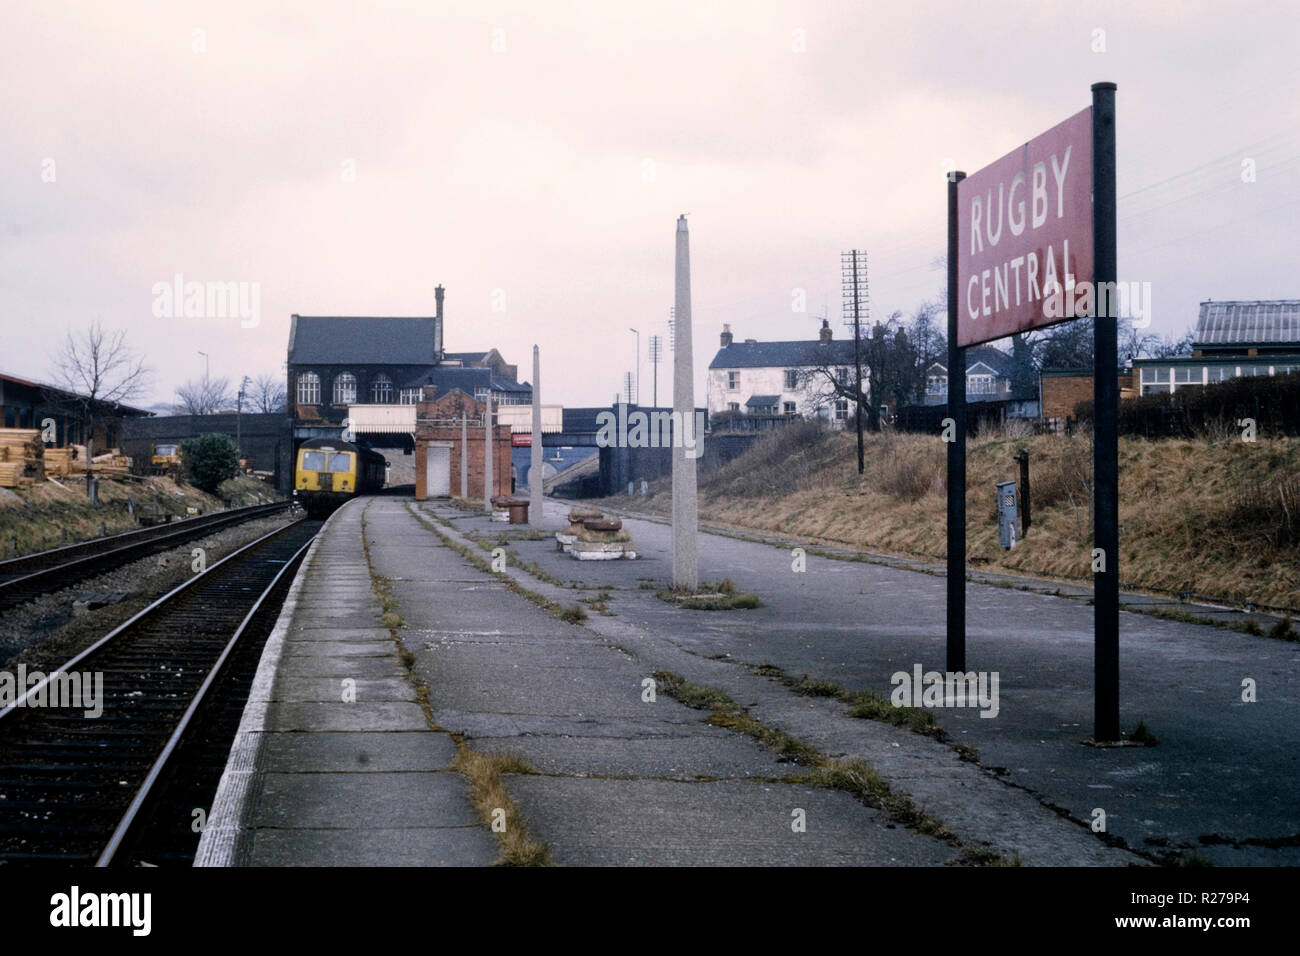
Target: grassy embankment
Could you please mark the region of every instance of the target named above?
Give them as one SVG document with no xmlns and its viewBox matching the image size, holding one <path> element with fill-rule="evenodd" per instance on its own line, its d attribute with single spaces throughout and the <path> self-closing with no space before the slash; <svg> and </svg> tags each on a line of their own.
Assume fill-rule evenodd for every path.
<svg viewBox="0 0 1300 956">
<path fill-rule="evenodd" d="M 209 495 L 192 486 L 161 477 L 143 479 L 99 480 L 99 504 L 89 503 L 83 481 L 45 481 L 23 489 L 0 489 L 0 557 L 8 557 L 136 528 L 136 519 L 128 512 L 127 499 L 132 501 L 137 515 L 148 514 L 185 516 L 191 506 L 203 515 L 227 507 L 239 507 L 278 500 L 280 496 L 269 484 L 243 476 L 222 483 L 218 496 Z"/>
<path fill-rule="evenodd" d="M 1300 610 L 1300 439 L 1242 441 L 1238 433 L 1219 440 L 1120 440 L 1121 582 L 1126 586 L 1191 592 Z M 734 528 L 774 532 L 816 543 L 844 544 L 864 550 L 942 560 L 946 551 L 945 444 L 937 437 L 891 433 L 867 436 L 865 475 L 857 475 L 854 435 L 824 431 L 810 424 L 791 426 L 761 440 L 742 457 L 700 479 L 700 520 Z M 967 486 L 968 556 L 973 566 L 1073 580 L 1090 580 L 1092 448 L 1090 435 L 1014 437 L 1005 434 L 976 438 L 968 444 Z M 1029 451 L 1032 516 L 1030 532 L 1012 552 L 1000 548 L 996 523 L 995 483 L 1019 477 L 1014 456 L 1023 448 Z M 663 514 L 670 513 L 670 481 L 652 483 L 648 498 L 619 496 L 606 500 L 610 506 Z"/>
</svg>

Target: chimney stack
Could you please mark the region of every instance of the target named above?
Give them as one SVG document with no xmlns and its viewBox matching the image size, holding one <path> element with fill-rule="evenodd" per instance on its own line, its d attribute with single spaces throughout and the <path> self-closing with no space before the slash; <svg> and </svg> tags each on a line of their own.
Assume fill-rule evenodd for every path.
<svg viewBox="0 0 1300 956">
<path fill-rule="evenodd" d="M 827 319 L 823 319 L 822 326 L 819 333 L 819 342 L 824 345 L 830 343 L 832 339 L 832 332 Z"/>
<path fill-rule="evenodd" d="M 725 348 L 730 346 L 733 340 L 733 336 L 729 324 L 724 324 L 722 333 L 720 337 L 721 347 Z"/>
<path fill-rule="evenodd" d="M 444 288 L 439 284 L 435 289 L 435 301 L 436 305 L 435 316 L 435 338 L 434 347 L 436 360 L 441 361 L 443 354 L 443 328 Z"/>
</svg>

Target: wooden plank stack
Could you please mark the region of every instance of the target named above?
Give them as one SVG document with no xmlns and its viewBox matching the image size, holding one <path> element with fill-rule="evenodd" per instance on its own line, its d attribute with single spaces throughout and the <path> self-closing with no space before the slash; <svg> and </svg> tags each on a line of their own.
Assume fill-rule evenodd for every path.
<svg viewBox="0 0 1300 956">
<path fill-rule="evenodd" d="M 106 454 L 95 456 L 92 460 L 93 473 L 97 476 L 107 478 L 125 478 L 129 473 L 132 461 L 130 457 L 121 455 L 119 449 L 110 449 Z"/>
<path fill-rule="evenodd" d="M 65 448 L 59 448 L 49 447 L 44 450 L 44 466 L 46 475 L 54 477 L 66 477 L 84 472 L 85 452 L 85 445 L 73 445 Z"/>
<path fill-rule="evenodd" d="M 39 430 L 3 428 L 0 432 L 0 487 L 26 487 L 44 479 L 44 451 Z"/>
</svg>

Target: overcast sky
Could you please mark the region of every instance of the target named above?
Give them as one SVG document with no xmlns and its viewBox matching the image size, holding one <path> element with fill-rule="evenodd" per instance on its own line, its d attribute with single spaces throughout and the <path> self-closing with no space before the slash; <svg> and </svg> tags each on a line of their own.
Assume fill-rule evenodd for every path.
<svg viewBox="0 0 1300 956">
<path fill-rule="evenodd" d="M 529 379 L 533 343 L 542 347 L 544 402 L 606 404 L 634 364 L 635 328 L 642 330 L 642 396 L 650 401 L 649 334 L 667 334 L 676 216 L 690 214 L 698 404 L 723 322 L 740 338 L 813 339 L 823 310 L 840 326 L 839 252 L 856 246 L 869 252 L 873 315 L 910 310 L 939 291 L 944 277 L 933 261 L 945 248 L 945 162 L 973 172 L 1089 104 L 1092 81 L 1117 81 L 1120 279 L 1152 282 L 1154 332 L 1177 335 L 1192 325 L 1201 299 L 1298 298 L 1300 10 L 1294 3 L 738 2 L 252 2 L 1 2 L 0 13 L 0 369 L 48 380 L 56 339 L 95 320 L 125 330 L 155 371 L 153 393 L 137 404 L 170 400 L 178 383 L 202 376 L 205 350 L 214 377 L 283 373 L 290 314 L 431 315 L 435 284 L 447 287 L 445 345 L 454 352 L 497 347 Z M 259 283 L 260 322 L 250 329 L 234 317 L 156 317 L 153 287 L 181 273 L 186 281 Z M 660 397 L 671 394 L 671 370 L 660 367 Z M 807 312 L 793 311 L 794 289 L 806 290 Z M 1245 160 L 1254 160 L 1255 182 L 1242 181 Z"/>
</svg>

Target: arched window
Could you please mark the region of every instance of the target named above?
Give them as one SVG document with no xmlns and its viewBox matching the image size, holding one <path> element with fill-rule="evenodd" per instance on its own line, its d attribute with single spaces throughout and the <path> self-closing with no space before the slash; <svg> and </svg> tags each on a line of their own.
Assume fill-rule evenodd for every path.
<svg viewBox="0 0 1300 956">
<path fill-rule="evenodd" d="M 350 405 L 356 403 L 357 381 L 356 376 L 347 371 L 336 376 L 334 380 L 333 399 L 333 405 Z"/>
<path fill-rule="evenodd" d="M 370 385 L 370 403 L 377 404 L 388 404 L 393 402 L 393 384 L 390 378 L 383 374 L 377 374 Z"/>
<path fill-rule="evenodd" d="M 321 385 L 320 378 L 317 373 L 308 371 L 299 374 L 297 378 L 297 403 L 304 405 L 316 405 L 320 403 L 321 397 Z"/>
</svg>

